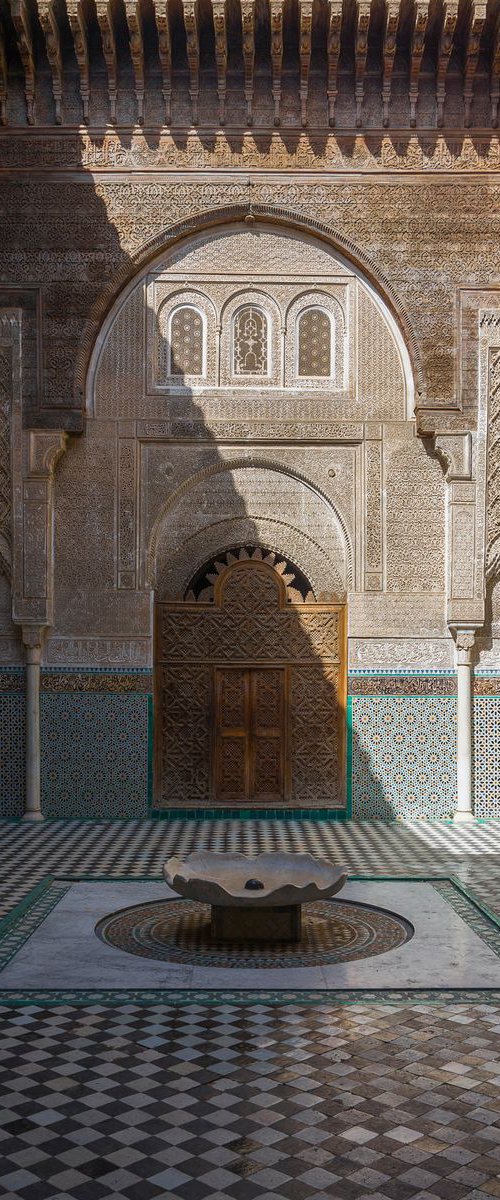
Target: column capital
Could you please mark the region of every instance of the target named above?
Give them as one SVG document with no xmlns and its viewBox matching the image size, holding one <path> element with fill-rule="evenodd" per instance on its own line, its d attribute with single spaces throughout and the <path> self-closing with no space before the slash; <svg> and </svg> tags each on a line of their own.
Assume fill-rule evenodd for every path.
<svg viewBox="0 0 500 1200">
<path fill-rule="evenodd" d="M 475 642 L 476 631 L 473 629 L 456 629 L 455 634 L 455 639 L 457 658 L 457 665 L 463 665 L 472 666 L 472 658 Z"/>
<path fill-rule="evenodd" d="M 21 630 L 26 662 L 30 664 L 40 664 L 44 637 L 47 626 L 29 625 L 22 625 Z"/>
</svg>

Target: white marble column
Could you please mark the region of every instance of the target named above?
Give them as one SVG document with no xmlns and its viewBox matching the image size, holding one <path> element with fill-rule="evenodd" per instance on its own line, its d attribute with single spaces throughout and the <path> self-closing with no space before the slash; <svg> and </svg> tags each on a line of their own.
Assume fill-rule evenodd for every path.
<svg viewBox="0 0 500 1200">
<path fill-rule="evenodd" d="M 472 805 L 472 751 L 473 747 L 472 732 L 472 658 L 475 637 L 474 630 L 456 630 L 457 691 L 457 808 L 453 818 L 459 822 L 469 822 L 474 819 Z"/>
<path fill-rule="evenodd" d="M 41 653 L 41 631 L 23 630 L 23 639 L 25 650 L 26 674 L 26 722 L 25 805 L 24 820 L 35 821 L 44 820 L 41 810 L 40 749 L 40 675 Z"/>
</svg>

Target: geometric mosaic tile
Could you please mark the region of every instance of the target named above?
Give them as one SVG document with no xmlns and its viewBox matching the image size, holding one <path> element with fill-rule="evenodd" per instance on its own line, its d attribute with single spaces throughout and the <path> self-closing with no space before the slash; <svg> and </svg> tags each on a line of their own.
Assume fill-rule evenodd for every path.
<svg viewBox="0 0 500 1200">
<path fill-rule="evenodd" d="M 23 694 L 0 694 L 0 814 L 4 817 L 18 817 L 22 815 L 24 807 L 25 775 L 25 699 Z"/>
<path fill-rule="evenodd" d="M 500 818 L 500 696 L 481 696 L 474 699 L 474 731 L 473 735 L 474 755 L 474 811 L 477 818 Z"/>
<path fill-rule="evenodd" d="M 41 749 L 42 811 L 47 817 L 66 818 L 133 818 L 147 815 L 149 770 L 148 726 L 148 695 L 61 692 L 41 694 Z"/>
<path fill-rule="evenodd" d="M 352 696 L 352 814 L 354 819 L 390 821 L 397 819 L 416 820 L 424 818 L 437 820 L 450 818 L 456 806 L 456 700 L 451 697 L 418 697 Z"/>
</svg>

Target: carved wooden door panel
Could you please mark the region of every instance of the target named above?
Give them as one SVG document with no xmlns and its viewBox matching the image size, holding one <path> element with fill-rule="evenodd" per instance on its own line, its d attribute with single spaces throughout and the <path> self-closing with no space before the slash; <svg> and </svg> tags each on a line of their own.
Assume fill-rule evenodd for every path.
<svg viewBox="0 0 500 1200">
<path fill-rule="evenodd" d="M 214 798 L 219 801 L 248 802 L 277 802 L 283 799 L 285 754 L 285 671 L 281 668 L 217 668 L 215 675 L 215 737 L 214 760 Z"/>
</svg>

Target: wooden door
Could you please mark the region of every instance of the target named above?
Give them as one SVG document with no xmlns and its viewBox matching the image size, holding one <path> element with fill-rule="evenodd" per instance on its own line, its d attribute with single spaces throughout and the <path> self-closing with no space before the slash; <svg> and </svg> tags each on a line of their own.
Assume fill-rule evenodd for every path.
<svg viewBox="0 0 500 1200">
<path fill-rule="evenodd" d="M 275 803 L 284 799 L 285 752 L 285 668 L 243 667 L 216 668 L 215 693 L 214 799 L 219 801 Z"/>
</svg>

